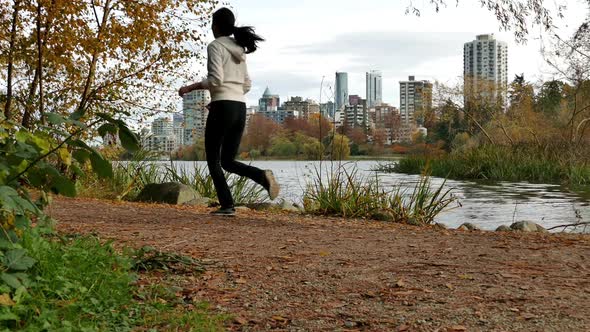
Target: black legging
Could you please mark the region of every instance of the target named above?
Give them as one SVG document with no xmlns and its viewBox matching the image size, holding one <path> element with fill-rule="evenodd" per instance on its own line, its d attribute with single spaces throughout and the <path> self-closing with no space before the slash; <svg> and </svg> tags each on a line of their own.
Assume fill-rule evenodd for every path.
<svg viewBox="0 0 590 332">
<path fill-rule="evenodd" d="M 205 145 L 208 169 L 212 177 L 219 201 L 222 208 L 230 208 L 234 206 L 234 202 L 223 172 L 222 168 L 231 173 L 247 177 L 266 188 L 266 180 L 264 171 L 258 168 L 244 164 L 235 160 L 245 126 L 246 118 L 246 104 L 241 102 L 233 101 L 214 101 L 209 106 L 209 114 L 207 120 L 205 132 Z"/>
</svg>

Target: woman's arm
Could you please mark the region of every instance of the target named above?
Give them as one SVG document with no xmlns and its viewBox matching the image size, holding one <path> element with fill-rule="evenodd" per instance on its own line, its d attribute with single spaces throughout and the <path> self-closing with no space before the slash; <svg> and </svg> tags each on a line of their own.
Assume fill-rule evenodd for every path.
<svg viewBox="0 0 590 332">
<path fill-rule="evenodd" d="M 208 74 L 207 78 L 202 81 L 183 87 L 179 89 L 179 95 L 181 96 L 192 91 L 200 89 L 211 89 L 222 85 L 224 78 L 223 66 L 222 51 L 221 46 L 215 43 L 211 43 L 207 48 L 208 59 L 207 64 Z"/>
</svg>

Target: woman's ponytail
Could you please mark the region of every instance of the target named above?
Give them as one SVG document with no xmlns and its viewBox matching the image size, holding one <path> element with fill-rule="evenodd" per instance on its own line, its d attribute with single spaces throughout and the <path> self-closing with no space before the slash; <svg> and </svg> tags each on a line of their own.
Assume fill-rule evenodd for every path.
<svg viewBox="0 0 590 332">
<path fill-rule="evenodd" d="M 256 51 L 258 47 L 258 42 L 265 40 L 254 32 L 254 28 L 249 26 L 244 26 L 242 27 L 235 27 L 233 33 L 237 44 L 244 48 L 247 54 L 252 53 Z"/>
<path fill-rule="evenodd" d="M 229 36 L 233 34 L 238 45 L 244 48 L 246 53 L 251 53 L 257 50 L 258 46 L 257 43 L 265 40 L 256 34 L 253 27 L 248 26 L 240 27 L 235 27 L 235 17 L 233 13 L 230 9 L 224 7 L 213 13 L 213 25 L 217 27 L 219 33 L 223 36 Z"/>
</svg>

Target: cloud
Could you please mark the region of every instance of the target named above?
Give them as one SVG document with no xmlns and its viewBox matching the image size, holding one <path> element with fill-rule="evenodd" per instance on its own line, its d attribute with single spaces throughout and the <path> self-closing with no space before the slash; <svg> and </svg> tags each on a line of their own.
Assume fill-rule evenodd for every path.
<svg viewBox="0 0 590 332">
<path fill-rule="evenodd" d="M 461 32 L 454 33 L 448 32 L 430 32 L 384 31 L 382 32 L 353 32 L 341 34 L 325 41 L 289 47 L 284 52 L 315 56 L 347 57 L 353 62 L 350 68 L 342 69 L 346 71 L 365 71 L 372 68 L 381 69 L 385 72 L 392 72 L 399 73 L 400 69 L 417 67 L 425 63 L 452 56 L 462 55 L 463 43 L 473 40 L 475 36 L 471 33 Z"/>
</svg>

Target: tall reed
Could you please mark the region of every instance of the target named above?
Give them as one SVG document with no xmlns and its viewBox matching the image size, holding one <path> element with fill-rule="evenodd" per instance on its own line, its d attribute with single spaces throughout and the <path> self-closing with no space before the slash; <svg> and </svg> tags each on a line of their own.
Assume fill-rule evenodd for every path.
<svg viewBox="0 0 590 332">
<path fill-rule="evenodd" d="M 421 225 L 434 223 L 436 216 L 449 207 L 456 199 L 451 193 L 450 189 L 444 189 L 445 183 L 433 190 L 429 177 L 424 175 L 409 194 L 399 186 L 388 189 L 381 184 L 377 175 L 370 177 L 360 175 L 357 168 L 348 169 L 345 165 L 329 171 L 327 175 L 323 178 L 320 171 L 316 168 L 315 173 L 304 194 L 304 207 L 307 212 L 324 215 L 334 215 L 349 218 L 372 218 L 379 214 L 386 214 L 394 221 Z"/>
</svg>

